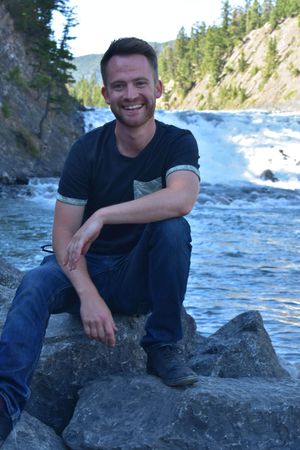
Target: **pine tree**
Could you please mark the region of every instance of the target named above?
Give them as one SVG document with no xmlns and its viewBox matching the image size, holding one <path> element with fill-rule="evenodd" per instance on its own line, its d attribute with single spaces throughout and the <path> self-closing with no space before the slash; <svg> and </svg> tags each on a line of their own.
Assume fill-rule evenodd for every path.
<svg viewBox="0 0 300 450">
<path fill-rule="evenodd" d="M 245 56 L 244 50 L 242 49 L 240 53 L 240 57 L 238 61 L 238 68 L 239 72 L 244 73 L 246 70 L 248 66 Z"/>
<path fill-rule="evenodd" d="M 264 0 L 262 6 L 262 14 L 261 18 L 262 20 L 262 24 L 263 24 L 267 23 L 270 19 L 271 14 L 273 7 L 273 0 Z"/>
<path fill-rule="evenodd" d="M 258 0 L 254 0 L 252 5 L 249 9 L 247 13 L 246 25 L 246 29 L 247 33 L 248 33 L 253 30 L 259 28 L 261 25 L 261 9 Z"/>
<path fill-rule="evenodd" d="M 278 57 L 277 42 L 276 38 L 270 38 L 268 42 L 267 50 L 264 62 L 264 65 L 262 70 L 263 82 L 266 82 L 274 73 L 278 65 L 279 61 Z"/>
<path fill-rule="evenodd" d="M 201 78 L 199 69 L 203 58 L 204 53 L 204 49 L 206 30 L 206 26 L 204 22 L 201 23 L 197 22 L 193 26 L 191 32 L 191 36 L 189 40 L 188 47 L 188 51 L 191 65 L 194 76 L 195 82 Z"/>
<path fill-rule="evenodd" d="M 187 92 L 193 84 L 193 80 L 191 78 L 191 62 L 189 56 L 189 39 L 186 33 L 184 28 L 182 27 L 179 32 L 175 44 L 175 52 L 176 68 L 175 77 L 178 88 L 182 95 L 186 95 Z"/>
</svg>

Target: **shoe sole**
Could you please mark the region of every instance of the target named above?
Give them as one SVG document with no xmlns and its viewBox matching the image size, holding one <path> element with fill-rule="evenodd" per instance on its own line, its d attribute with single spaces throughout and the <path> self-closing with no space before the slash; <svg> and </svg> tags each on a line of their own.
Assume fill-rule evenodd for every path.
<svg viewBox="0 0 300 450">
<path fill-rule="evenodd" d="M 185 377 L 175 379 L 171 379 L 163 378 L 153 371 L 147 369 L 148 374 L 153 375 L 161 379 L 164 383 L 165 384 L 170 387 L 175 387 L 186 386 L 194 384 L 199 381 L 198 377 L 194 375 L 192 375 Z"/>
</svg>

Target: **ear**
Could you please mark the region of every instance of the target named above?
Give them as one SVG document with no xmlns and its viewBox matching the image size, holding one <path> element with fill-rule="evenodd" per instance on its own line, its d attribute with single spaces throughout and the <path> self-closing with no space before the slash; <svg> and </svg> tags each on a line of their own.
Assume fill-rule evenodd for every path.
<svg viewBox="0 0 300 450">
<path fill-rule="evenodd" d="M 157 80 L 156 83 L 155 90 L 156 98 L 160 98 L 162 95 L 163 91 L 163 87 L 162 82 L 161 80 Z"/>
<path fill-rule="evenodd" d="M 103 85 L 101 89 L 102 96 L 104 97 L 106 103 L 109 105 L 110 103 L 109 97 L 106 87 Z"/>
</svg>

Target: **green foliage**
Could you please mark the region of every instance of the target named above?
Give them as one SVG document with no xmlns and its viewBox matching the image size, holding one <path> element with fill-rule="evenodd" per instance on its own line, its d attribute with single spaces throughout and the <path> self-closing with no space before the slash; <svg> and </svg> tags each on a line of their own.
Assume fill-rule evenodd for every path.
<svg viewBox="0 0 300 450">
<path fill-rule="evenodd" d="M 297 77 L 300 75 L 300 69 L 296 67 L 295 66 L 292 62 L 290 64 L 289 62 L 288 69 L 292 76 Z"/>
<path fill-rule="evenodd" d="M 185 28 L 181 28 L 177 36 L 175 43 L 175 55 L 174 53 L 176 63 L 175 70 L 175 76 L 177 88 L 179 93 L 184 96 L 192 86 L 193 82 L 191 78 L 191 63 L 190 59 L 185 56 L 189 53 L 189 47 L 188 45 L 189 39 L 184 29 Z"/>
<path fill-rule="evenodd" d="M 278 58 L 277 43 L 276 38 L 270 38 L 268 42 L 267 50 L 266 55 L 264 61 L 264 65 L 262 69 L 262 73 L 263 83 L 266 83 L 270 77 L 274 74 L 279 62 Z"/>
<path fill-rule="evenodd" d="M 46 120 L 50 111 L 60 111 L 65 110 L 68 101 L 67 96 L 66 84 L 72 82 L 71 71 L 75 67 L 72 63 L 73 57 L 69 50 L 70 30 L 75 24 L 73 12 L 68 4 L 69 0 L 2 0 L 7 8 L 14 22 L 14 26 L 18 32 L 23 34 L 24 38 L 28 47 L 34 55 L 33 71 L 33 75 L 29 86 L 34 89 L 38 98 L 43 102 L 44 110 L 40 118 L 39 129 L 37 136 L 43 141 Z M 51 29 L 53 13 L 58 12 L 62 14 L 65 20 L 61 38 L 56 42 L 53 36 L 52 27 Z M 27 136 L 25 131 L 20 130 L 16 135 L 17 141 L 29 151 L 34 157 L 37 151 L 35 147 L 34 142 L 30 140 L 30 135 Z M 22 81 L 20 74 L 17 70 L 10 74 L 19 85 Z"/>
<path fill-rule="evenodd" d="M 9 119 L 11 115 L 11 113 L 8 101 L 6 100 L 4 100 L 1 105 L 1 110 L 3 115 L 5 119 Z"/>
<path fill-rule="evenodd" d="M 259 28 L 262 24 L 261 16 L 262 16 L 261 8 L 259 3 L 258 0 L 254 0 L 252 4 L 247 11 L 246 16 L 246 32 L 248 33 L 253 30 Z"/>
<path fill-rule="evenodd" d="M 12 82 L 17 86 L 21 88 L 26 86 L 26 83 L 24 79 L 22 78 L 19 66 L 15 66 L 14 68 L 9 71 L 7 79 Z"/>
<path fill-rule="evenodd" d="M 247 98 L 247 94 L 245 88 L 244 88 L 233 83 L 229 85 L 221 87 L 219 93 L 219 99 L 221 107 L 225 107 L 229 103 L 235 102 L 235 104 L 242 104 Z"/>
<path fill-rule="evenodd" d="M 32 136 L 26 129 L 22 128 L 19 128 L 15 133 L 17 145 L 27 152 L 30 156 L 34 157 L 38 157 L 40 152 Z"/>
<path fill-rule="evenodd" d="M 258 73 L 260 69 L 259 67 L 255 65 L 255 66 L 252 67 L 250 71 L 250 75 L 253 76 L 254 76 Z"/>
<path fill-rule="evenodd" d="M 233 66 L 229 65 L 226 65 L 225 70 L 227 74 L 231 74 L 235 72 L 235 68 L 234 70 Z"/>
<path fill-rule="evenodd" d="M 270 14 L 270 21 L 273 28 L 275 28 L 280 22 L 282 20 L 288 17 L 292 17 L 297 16 L 300 12 L 300 4 L 299 0 L 276 0 L 275 4 Z"/>
<path fill-rule="evenodd" d="M 96 79 L 95 75 L 89 79 L 81 78 L 76 84 L 68 86 L 69 93 L 81 104 L 85 106 L 101 107 L 105 107 L 107 106 L 103 97 L 101 93 L 101 89 L 100 85 Z"/>
<path fill-rule="evenodd" d="M 294 90 L 290 91 L 285 95 L 284 100 L 289 100 L 296 95 L 297 95 L 297 90 Z"/>
<path fill-rule="evenodd" d="M 247 70 L 248 64 L 246 60 L 244 50 L 242 49 L 240 53 L 240 56 L 238 62 L 238 68 L 239 72 L 243 73 Z"/>
<path fill-rule="evenodd" d="M 224 35 L 222 29 L 214 26 L 213 27 L 209 27 L 206 34 L 204 51 L 203 58 L 201 64 L 201 71 L 203 75 L 208 74 L 210 75 L 210 81 L 213 86 L 218 82 L 223 68 L 226 61 L 225 57 L 228 43 L 228 41 L 223 39 Z"/>
<path fill-rule="evenodd" d="M 31 84 L 31 86 L 40 91 L 50 92 L 56 89 L 60 89 L 67 83 L 72 81 L 70 71 L 75 68 L 71 62 L 73 57 L 68 48 L 69 39 L 72 39 L 69 32 L 75 23 L 72 9 L 68 5 L 68 0 L 33 0 L 29 1 L 21 0 L 3 0 L 14 21 L 15 27 L 18 31 L 23 33 L 31 49 L 36 56 L 34 66 L 34 75 Z M 53 37 L 53 32 L 51 28 L 53 11 L 59 11 L 65 18 L 65 24 L 60 41 L 56 42 Z M 16 83 L 23 83 L 17 68 L 10 74 Z"/>
<path fill-rule="evenodd" d="M 182 28 L 179 32 L 175 42 L 164 47 L 159 57 L 159 67 L 161 78 L 165 84 L 173 79 L 178 94 L 185 95 L 194 86 L 196 82 L 209 75 L 211 88 L 220 81 L 226 61 L 230 55 L 233 48 L 243 40 L 247 33 L 264 25 L 269 22 L 274 26 L 287 17 L 300 15 L 300 0 L 245 0 L 244 6 L 232 7 L 229 0 L 223 0 L 222 5 L 220 26 L 206 27 L 205 23 L 196 22 L 192 29 L 189 37 Z M 276 43 L 269 43 L 266 56 L 262 70 L 264 83 L 272 76 L 278 64 L 278 57 Z M 249 67 L 242 51 L 238 63 L 238 71 L 243 72 Z M 246 94 L 240 91 L 236 94 L 243 102 Z M 251 71 L 252 77 L 261 69 L 255 66 Z M 225 72 L 232 73 L 234 69 L 225 65 Z M 211 105 L 215 103 L 211 93 L 209 101 Z M 236 95 L 234 87 L 232 88 L 231 96 Z"/>
</svg>

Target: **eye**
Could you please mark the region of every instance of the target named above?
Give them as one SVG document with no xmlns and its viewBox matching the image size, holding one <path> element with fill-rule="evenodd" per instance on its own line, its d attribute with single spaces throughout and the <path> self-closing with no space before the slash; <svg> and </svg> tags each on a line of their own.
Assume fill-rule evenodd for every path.
<svg viewBox="0 0 300 450">
<path fill-rule="evenodd" d="M 123 89 L 124 85 L 123 83 L 114 83 L 112 86 L 113 89 L 119 91 Z"/>
<path fill-rule="evenodd" d="M 136 86 L 140 88 L 145 87 L 147 85 L 147 81 L 145 80 L 139 80 L 136 82 Z"/>
</svg>

